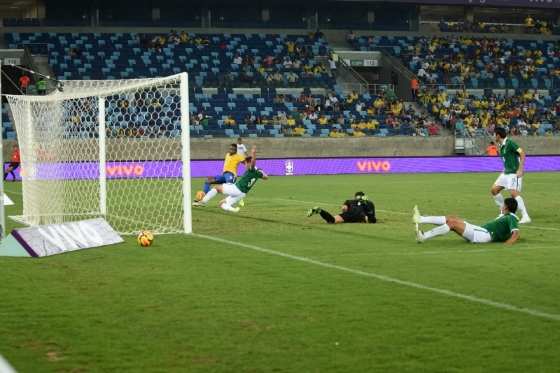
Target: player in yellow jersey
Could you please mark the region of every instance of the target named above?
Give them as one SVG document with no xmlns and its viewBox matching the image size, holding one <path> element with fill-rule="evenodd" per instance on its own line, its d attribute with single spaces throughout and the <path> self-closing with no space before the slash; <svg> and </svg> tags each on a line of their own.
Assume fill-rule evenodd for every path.
<svg viewBox="0 0 560 373">
<path fill-rule="evenodd" d="M 211 184 L 215 184 L 234 183 L 237 176 L 237 170 L 239 164 L 245 161 L 245 156 L 237 153 L 237 144 L 231 144 L 228 153 L 226 153 L 224 161 L 223 174 L 212 177 L 208 177 L 204 185 L 204 193 L 208 193 L 211 188 Z"/>
</svg>

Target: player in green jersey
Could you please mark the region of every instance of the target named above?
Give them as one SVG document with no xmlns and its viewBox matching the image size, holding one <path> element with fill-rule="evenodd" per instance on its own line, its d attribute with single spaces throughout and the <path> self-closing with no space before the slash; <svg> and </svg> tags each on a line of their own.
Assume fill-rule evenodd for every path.
<svg viewBox="0 0 560 373">
<path fill-rule="evenodd" d="M 495 202 L 501 209 L 504 202 L 504 198 L 500 192 L 506 188 L 510 193 L 511 197 L 517 201 L 518 205 L 518 210 L 521 214 L 520 224 L 529 223 L 531 222 L 528 212 L 521 194 L 523 174 L 524 174 L 525 154 L 523 150 L 512 140 L 507 137 L 506 129 L 498 126 L 495 130 L 496 142 L 500 145 L 499 154 L 503 161 L 504 167 L 503 171 L 492 186 L 491 191 Z"/>
<path fill-rule="evenodd" d="M 256 147 L 253 147 L 251 151 L 251 155 L 245 159 L 246 172 L 242 176 L 238 178 L 235 184 L 218 184 L 206 194 L 202 200 L 198 202 L 194 202 L 192 206 L 204 206 L 214 197 L 219 193 L 221 193 L 227 196 L 224 200 L 220 201 L 220 207 L 226 211 L 235 212 L 239 212 L 239 207 L 234 206 L 243 199 L 256 183 L 258 179 L 266 179 L 269 177 L 264 172 L 256 167 Z"/>
<path fill-rule="evenodd" d="M 506 198 L 499 217 L 481 226 L 477 226 L 469 223 L 457 217 L 451 216 L 421 216 L 416 205 L 413 211 L 413 223 L 415 224 L 417 241 L 422 242 L 437 236 L 444 235 L 453 231 L 467 240 L 472 243 L 502 242 L 510 245 L 516 242 L 520 236 L 518 226 L 518 219 L 515 215 L 518 205 L 516 199 L 512 198 Z M 426 232 L 419 230 L 419 224 L 434 224 L 439 226 Z"/>
</svg>

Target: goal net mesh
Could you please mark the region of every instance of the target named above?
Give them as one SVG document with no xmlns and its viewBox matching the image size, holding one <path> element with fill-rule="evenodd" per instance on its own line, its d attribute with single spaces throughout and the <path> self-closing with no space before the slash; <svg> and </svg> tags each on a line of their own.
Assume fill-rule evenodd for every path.
<svg viewBox="0 0 560 373">
<path fill-rule="evenodd" d="M 184 194 L 190 194 L 190 175 L 184 175 L 182 156 L 188 166 L 188 132 L 183 134 L 181 122 L 187 129 L 188 108 L 182 108 L 180 104 L 188 102 L 187 98 L 181 99 L 181 91 L 186 95 L 186 74 L 163 78 L 104 81 L 64 81 L 62 92 L 58 91 L 45 96 L 7 96 L 15 123 L 21 155 L 23 214 L 15 219 L 29 225 L 59 223 L 95 217 L 105 217 L 115 230 L 122 234 L 134 234 L 141 230 L 150 230 L 156 233 L 173 233 L 186 232 L 185 213 L 190 220 L 190 208 L 185 212 Z M 181 88 L 181 77 L 185 85 Z"/>
</svg>

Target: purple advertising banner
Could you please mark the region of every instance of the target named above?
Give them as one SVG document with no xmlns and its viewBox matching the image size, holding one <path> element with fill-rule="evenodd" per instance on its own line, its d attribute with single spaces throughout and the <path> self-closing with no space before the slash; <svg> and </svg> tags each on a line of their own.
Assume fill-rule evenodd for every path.
<svg viewBox="0 0 560 373">
<path fill-rule="evenodd" d="M 475 172 L 500 172 L 503 168 L 501 159 L 496 157 L 361 157 L 359 158 L 300 158 L 262 159 L 258 160 L 258 167 L 273 176 L 349 174 L 384 174 L 407 173 L 452 173 Z M 106 172 L 108 179 L 123 178 L 175 178 L 180 176 L 181 170 L 181 161 L 122 161 L 122 162 L 107 162 Z M 99 171 L 98 164 L 91 162 L 82 163 L 71 163 L 45 164 L 37 166 L 36 175 L 37 179 L 98 179 Z M 530 172 L 541 172 L 560 171 L 560 156 L 531 156 L 526 159 L 525 171 Z M 218 175 L 222 172 L 223 160 L 192 160 L 191 165 L 191 177 L 202 177 Z M 20 180 L 20 169 L 15 170 L 16 179 Z M 239 173 L 243 172 L 242 165 Z M 9 175 L 8 180 L 13 176 Z"/>
</svg>

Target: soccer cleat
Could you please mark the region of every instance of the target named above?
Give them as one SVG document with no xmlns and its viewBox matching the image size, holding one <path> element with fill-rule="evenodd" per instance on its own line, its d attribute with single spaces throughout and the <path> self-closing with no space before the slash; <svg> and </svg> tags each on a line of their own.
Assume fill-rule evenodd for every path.
<svg viewBox="0 0 560 373">
<path fill-rule="evenodd" d="M 425 241 L 424 235 L 422 231 L 418 229 L 418 225 L 414 226 L 416 227 L 415 232 L 416 230 L 416 241 L 419 243 L 421 243 Z"/>
<path fill-rule="evenodd" d="M 532 220 L 531 219 L 528 215 L 523 216 L 519 221 L 519 224 L 526 224 L 531 223 Z"/>
<path fill-rule="evenodd" d="M 312 215 L 317 214 L 321 212 L 321 209 L 319 207 L 315 207 L 310 209 L 307 211 L 307 217 L 311 217 Z"/>
<path fill-rule="evenodd" d="M 240 207 L 244 207 L 245 205 L 244 199 L 241 199 L 238 203 L 238 204 Z"/>
<path fill-rule="evenodd" d="M 192 206 L 197 207 L 201 207 L 206 206 L 206 204 L 200 201 L 196 201 L 192 203 Z"/>
<path fill-rule="evenodd" d="M 413 213 L 412 220 L 416 225 L 420 224 L 420 213 L 417 206 L 415 205 L 413 209 Z"/>
<path fill-rule="evenodd" d="M 235 213 L 237 213 L 241 210 L 240 209 L 239 207 L 233 207 L 229 210 L 227 210 Z"/>
</svg>

